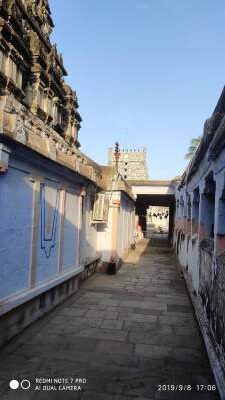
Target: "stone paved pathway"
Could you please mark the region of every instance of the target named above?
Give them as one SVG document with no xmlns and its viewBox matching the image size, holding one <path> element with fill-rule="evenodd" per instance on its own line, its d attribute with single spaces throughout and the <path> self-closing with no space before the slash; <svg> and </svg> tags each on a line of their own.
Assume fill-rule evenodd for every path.
<svg viewBox="0 0 225 400">
<path fill-rule="evenodd" d="M 63 399 L 84 400 L 137 400 L 198 399 L 213 400 L 218 398 L 215 393 L 159 391 L 157 385 L 197 385 L 214 384 L 208 361 L 183 280 L 179 275 L 173 262 L 173 257 L 167 250 L 146 246 L 148 242 L 144 240 L 129 256 L 125 264 L 115 276 L 97 274 L 83 284 L 79 292 L 21 334 L 0 352 L 0 398 L 4 400 L 18 399 L 27 400 Z M 88 378 L 88 383 L 82 386 L 84 390 L 78 393 L 70 391 L 34 391 L 34 377 L 71 377 L 71 376 Z M 30 390 L 8 390 L 8 382 L 12 379 L 30 379 L 32 383 Z"/>
</svg>

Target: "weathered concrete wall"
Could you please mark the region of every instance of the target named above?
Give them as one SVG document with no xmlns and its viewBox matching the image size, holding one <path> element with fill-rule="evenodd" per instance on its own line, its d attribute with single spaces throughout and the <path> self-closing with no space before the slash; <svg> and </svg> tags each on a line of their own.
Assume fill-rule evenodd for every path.
<svg viewBox="0 0 225 400">
<path fill-rule="evenodd" d="M 225 252 L 218 257 L 214 257 L 207 244 L 203 241 L 200 246 L 200 281 L 199 294 L 202 300 L 202 304 L 208 320 L 214 343 L 217 349 L 220 359 L 225 371 L 225 295 Z"/>
<path fill-rule="evenodd" d="M 93 224 L 92 221 L 93 195 L 90 189 L 87 189 L 86 196 L 82 198 L 83 203 L 82 208 L 81 223 L 80 246 L 80 260 L 81 264 L 86 263 L 90 260 L 97 255 L 97 224 Z"/>
<path fill-rule="evenodd" d="M 120 212 L 119 220 L 117 237 L 118 249 L 118 254 L 119 258 L 123 259 L 123 258 L 127 253 L 129 250 L 131 245 L 134 241 L 134 204 L 126 195 L 122 193 L 121 195 Z"/>
<path fill-rule="evenodd" d="M 110 196 L 110 202 L 108 219 L 107 223 L 98 224 L 97 245 L 98 252 L 101 253 L 101 260 L 102 262 L 100 270 L 106 271 L 108 267 L 108 263 L 111 261 L 116 262 L 118 267 L 129 250 L 131 245 L 134 241 L 134 201 L 124 193 L 119 191 L 113 191 Z"/>
<path fill-rule="evenodd" d="M 220 376 L 224 375 L 224 389 L 225 387 L 225 277 L 225 230 L 224 226 L 225 204 L 224 200 L 225 186 L 225 149 L 221 148 L 219 155 L 213 159 L 209 155 L 209 150 L 202 154 L 202 160 L 192 174 L 191 167 L 187 171 L 187 177 L 178 187 L 176 193 L 176 212 L 174 238 L 174 247 L 178 256 L 180 263 L 184 270 L 184 275 L 187 271 L 189 281 L 191 282 L 191 290 L 196 295 L 195 300 L 198 310 L 202 310 L 207 326 L 207 335 L 218 359 L 223 372 L 222 375 L 216 371 L 214 372 Z"/>
<path fill-rule="evenodd" d="M 179 261 L 184 270 L 188 272 L 192 285 L 193 290 L 198 300 L 199 306 L 201 306 L 205 313 L 208 323 L 209 332 L 211 332 L 210 337 L 220 358 L 220 362 L 225 372 L 225 315 L 224 311 L 225 307 L 225 251 L 218 256 L 215 255 L 213 249 L 213 242 L 206 239 L 203 239 L 200 243 L 197 237 L 187 237 L 183 232 L 179 231 L 175 235 L 175 239 L 174 246 L 178 255 Z"/>
</svg>

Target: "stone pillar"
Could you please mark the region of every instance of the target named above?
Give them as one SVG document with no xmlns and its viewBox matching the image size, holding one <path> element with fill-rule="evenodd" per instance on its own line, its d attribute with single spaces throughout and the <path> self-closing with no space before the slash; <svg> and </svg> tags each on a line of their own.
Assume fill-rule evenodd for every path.
<svg viewBox="0 0 225 400">
<path fill-rule="evenodd" d="M 214 202 L 210 199 L 208 191 L 209 186 L 207 183 L 206 178 L 204 181 L 200 183 L 199 189 L 200 197 L 200 203 L 199 224 L 199 239 L 200 241 L 204 239 L 205 238 L 209 238 L 213 236 L 215 232 L 215 226 L 213 227 L 214 222 L 215 218 L 215 210 L 213 207 Z"/>
<path fill-rule="evenodd" d="M 199 228 L 199 208 L 200 198 L 199 189 L 197 188 L 193 191 L 192 208 L 192 224 L 193 234 L 198 234 Z"/>
<path fill-rule="evenodd" d="M 190 226 L 190 230 L 191 236 L 193 236 L 195 232 L 193 218 L 193 200 L 194 194 L 193 192 L 189 192 L 190 200 L 190 216 L 189 214 L 190 220 L 189 219 Z"/>
<path fill-rule="evenodd" d="M 141 229 L 143 233 L 146 232 L 147 225 L 146 222 L 147 216 L 146 218 L 146 213 L 139 216 L 139 223 L 141 227 Z"/>
<path fill-rule="evenodd" d="M 191 197 L 189 193 L 186 194 L 187 202 L 187 225 L 186 227 L 187 231 L 187 235 L 191 235 Z"/>
<path fill-rule="evenodd" d="M 36 283 L 36 272 L 37 254 L 37 250 L 39 234 L 39 228 L 40 206 L 40 198 L 41 182 L 41 178 L 39 177 L 30 177 L 29 179 L 33 184 L 33 218 L 32 225 L 31 254 L 30 275 L 30 288 L 34 288 Z"/>
<path fill-rule="evenodd" d="M 205 199 L 204 194 L 205 186 L 205 182 L 203 181 L 204 182 L 200 182 L 199 189 L 200 200 L 199 203 L 199 227 L 198 231 L 199 235 L 199 241 L 202 241 L 205 237 L 206 236 L 205 231 L 204 219 L 205 217 Z"/>
<path fill-rule="evenodd" d="M 137 241 L 139 241 L 143 239 L 143 231 L 141 223 L 141 216 L 139 214 L 135 214 L 135 230 L 137 238 Z"/>
<path fill-rule="evenodd" d="M 113 262 L 117 262 L 118 260 L 118 250 L 117 252 L 118 240 L 119 236 L 120 236 L 118 231 L 120 227 L 119 225 L 120 209 L 120 198 L 118 197 L 119 198 L 114 198 L 112 201 L 113 206 L 112 211 L 112 226 L 111 249 L 111 256 L 110 261 Z"/>
<path fill-rule="evenodd" d="M 169 208 L 169 234 L 168 236 L 170 241 L 171 241 L 173 237 L 174 227 L 175 210 L 175 204 L 171 204 Z"/>
<path fill-rule="evenodd" d="M 65 203 L 66 193 L 65 188 L 62 188 L 60 194 L 60 207 L 59 212 L 60 216 L 59 225 L 59 244 L 58 263 L 58 273 L 61 273 L 62 271 L 62 259 L 63 253 L 64 235 L 64 230 L 65 212 Z"/>
<path fill-rule="evenodd" d="M 215 205 L 215 213 L 214 236 L 215 240 L 214 243 L 214 252 L 218 255 L 223 252 L 225 251 L 225 186 L 224 173 L 223 171 L 217 175 L 215 179 L 216 181 Z"/>
</svg>

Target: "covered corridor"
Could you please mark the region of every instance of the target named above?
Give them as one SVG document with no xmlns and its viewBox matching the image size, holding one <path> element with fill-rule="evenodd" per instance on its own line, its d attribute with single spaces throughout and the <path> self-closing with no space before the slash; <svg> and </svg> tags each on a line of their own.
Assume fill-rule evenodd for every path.
<svg viewBox="0 0 225 400">
<path fill-rule="evenodd" d="M 175 188 L 176 180 L 169 181 L 155 180 L 147 180 L 143 181 L 130 181 L 131 186 L 136 198 L 135 212 L 138 217 L 137 222 L 145 236 L 150 237 L 152 232 L 148 232 L 150 227 L 148 227 L 148 214 L 149 208 L 164 208 L 168 213 L 168 229 L 166 229 L 168 236 L 171 242 L 173 235 L 174 224 L 175 202 Z M 162 231 L 163 234 L 163 228 Z"/>
</svg>

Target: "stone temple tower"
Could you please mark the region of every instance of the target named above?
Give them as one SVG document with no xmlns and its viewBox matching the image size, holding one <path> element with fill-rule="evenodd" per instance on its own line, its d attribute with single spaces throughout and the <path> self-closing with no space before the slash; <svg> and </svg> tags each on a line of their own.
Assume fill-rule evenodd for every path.
<svg viewBox="0 0 225 400">
<path fill-rule="evenodd" d="M 147 167 L 146 162 L 146 153 L 147 151 L 145 147 L 137 150 L 133 150 L 123 149 L 120 151 L 120 155 L 118 164 L 118 168 L 120 173 L 124 179 L 129 180 L 147 180 L 149 179 Z M 108 165 L 115 165 L 114 148 L 108 148 Z"/>
</svg>

